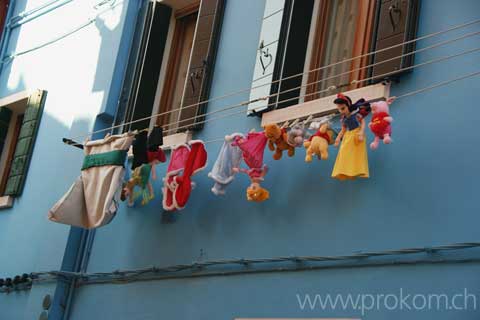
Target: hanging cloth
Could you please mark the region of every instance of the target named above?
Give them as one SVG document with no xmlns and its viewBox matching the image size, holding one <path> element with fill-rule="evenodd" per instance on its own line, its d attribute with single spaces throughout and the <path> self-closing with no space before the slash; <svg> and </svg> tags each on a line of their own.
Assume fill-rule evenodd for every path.
<svg viewBox="0 0 480 320">
<path fill-rule="evenodd" d="M 249 132 L 246 138 L 236 137 L 233 145 L 239 147 L 242 151 L 243 159 L 249 168 L 250 169 L 234 168 L 234 170 L 243 172 L 249 175 L 251 182 L 250 186 L 246 189 L 247 201 L 263 202 L 269 198 L 269 192 L 260 186 L 260 182 L 263 181 L 263 177 L 266 175 L 268 168 L 263 162 L 264 152 L 268 139 L 263 132 Z"/>
<path fill-rule="evenodd" d="M 193 140 L 186 144 L 175 147 L 172 151 L 170 162 L 167 169 L 167 173 L 164 179 L 164 186 L 162 190 L 163 194 L 163 208 L 168 211 L 179 209 L 183 209 L 188 200 L 194 183 L 191 180 L 191 176 L 202 170 L 206 167 L 207 155 L 203 141 L 197 140 Z"/>
<path fill-rule="evenodd" d="M 131 145 L 133 140 L 133 136 L 130 132 L 120 135 L 108 136 L 103 139 L 87 142 L 84 147 L 85 157 L 80 177 L 74 183 L 64 196 L 49 210 L 48 216 L 51 221 L 84 228 L 96 228 L 108 224 L 114 216 L 118 207 L 115 199 L 120 191 L 125 171 L 123 166 L 127 156 L 127 151 Z"/>
<path fill-rule="evenodd" d="M 135 135 L 135 138 L 132 144 L 132 150 L 133 156 L 132 165 L 131 169 L 134 170 L 144 164 L 148 163 L 147 152 L 147 143 L 148 139 L 146 131 L 142 131 Z"/>
<path fill-rule="evenodd" d="M 232 145 L 237 146 L 242 150 L 242 156 L 245 163 L 249 168 L 247 171 L 241 170 L 247 173 L 251 177 L 259 177 L 264 168 L 264 161 L 263 163 L 264 152 L 268 139 L 263 132 L 251 132 L 247 134 L 247 138 L 236 137 Z"/>
<path fill-rule="evenodd" d="M 207 176 L 215 181 L 215 183 L 211 190 L 215 195 L 223 195 L 227 186 L 233 181 L 235 173 L 234 168 L 238 168 L 242 159 L 242 150 L 237 146 L 232 145 L 232 143 L 237 137 L 244 138 L 244 135 L 239 133 L 234 133 L 234 134 L 226 136 L 215 163 L 211 171 Z"/>
</svg>

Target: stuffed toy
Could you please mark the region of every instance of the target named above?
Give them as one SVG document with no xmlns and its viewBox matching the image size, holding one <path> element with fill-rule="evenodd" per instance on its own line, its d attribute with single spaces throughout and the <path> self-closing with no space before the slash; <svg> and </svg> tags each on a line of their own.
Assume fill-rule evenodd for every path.
<svg viewBox="0 0 480 320">
<path fill-rule="evenodd" d="M 301 147 L 304 141 L 306 131 L 304 125 L 302 124 L 295 124 L 287 133 L 287 143 L 291 146 L 295 148 L 296 147 Z"/>
<path fill-rule="evenodd" d="M 328 145 L 333 144 L 334 140 L 334 131 L 330 127 L 329 122 L 324 122 L 326 123 L 321 124 L 317 132 L 311 136 L 308 140 L 304 142 L 304 146 L 307 150 L 306 151 L 306 155 L 305 162 L 312 162 L 312 155 L 317 155 L 319 160 L 324 160 L 328 159 Z"/>
<path fill-rule="evenodd" d="M 276 160 L 282 159 L 281 158 L 284 150 L 288 150 L 288 156 L 292 157 L 295 152 L 295 148 L 287 143 L 287 139 L 288 141 L 286 130 L 281 128 L 275 124 L 269 124 L 264 127 L 264 133 L 268 140 L 268 146 L 271 151 L 275 151 L 272 157 Z"/>
<path fill-rule="evenodd" d="M 370 144 L 370 148 L 373 150 L 378 149 L 379 141 L 383 140 L 384 144 L 389 144 L 392 142 L 391 137 L 391 123 L 393 120 L 389 113 L 389 106 L 394 100 L 394 98 L 390 98 L 386 101 L 382 101 L 376 102 L 371 104 L 372 112 L 372 118 L 368 126 L 372 132 L 375 136 L 374 141 Z"/>
</svg>

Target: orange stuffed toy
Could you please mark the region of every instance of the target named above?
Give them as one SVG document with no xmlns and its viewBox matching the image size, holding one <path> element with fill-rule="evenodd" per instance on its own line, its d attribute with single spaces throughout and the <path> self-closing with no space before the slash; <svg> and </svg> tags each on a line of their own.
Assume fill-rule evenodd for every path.
<svg viewBox="0 0 480 320">
<path fill-rule="evenodd" d="M 295 148 L 287 143 L 288 137 L 285 129 L 280 128 L 277 124 L 269 124 L 264 127 L 264 131 L 265 135 L 268 139 L 268 146 L 271 151 L 275 151 L 272 157 L 276 160 L 282 159 L 281 158 L 284 150 L 288 150 L 288 156 L 291 157 L 295 154 Z"/>
</svg>

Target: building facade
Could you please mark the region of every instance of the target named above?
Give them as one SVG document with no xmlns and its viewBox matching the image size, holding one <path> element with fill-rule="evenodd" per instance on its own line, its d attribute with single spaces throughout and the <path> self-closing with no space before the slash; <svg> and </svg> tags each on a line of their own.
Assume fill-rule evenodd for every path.
<svg viewBox="0 0 480 320">
<path fill-rule="evenodd" d="M 480 306 L 479 273 L 477 177 L 480 153 L 476 148 L 476 91 L 480 84 L 478 75 L 480 2 L 474 0 L 368 1 L 215 0 L 189 1 L 10 0 L 0 7 L 4 22 L 1 48 L 0 83 L 0 137 L 2 141 L 0 200 L 0 278 L 33 273 L 33 284 L 18 291 L 4 285 L 0 294 L 0 319 L 33 319 L 48 315 L 48 319 L 256 319 L 260 318 L 393 319 L 477 319 Z M 192 139 L 205 141 L 209 165 L 193 177 L 195 184 L 185 210 L 167 213 L 162 206 L 162 185 L 168 164 L 157 165 L 153 199 L 147 205 L 121 203 L 113 221 L 100 229 L 88 230 L 50 222 L 46 214 L 79 175 L 84 155 L 80 149 L 62 142 L 63 137 L 80 143 L 94 130 L 93 140 L 106 134 L 163 126 L 165 147 L 184 143 Z M 261 185 L 269 190 L 270 199 L 259 203 L 246 201 L 247 175 L 238 174 L 222 196 L 212 194 L 213 180 L 208 177 L 226 135 L 261 130 L 261 124 L 329 115 L 336 109 L 332 101 L 338 91 L 371 99 L 398 96 L 390 109 L 393 119 L 393 143 L 368 152 L 370 178 L 346 182 L 330 178 L 338 148 L 330 146 L 328 160 L 305 162 L 304 147 L 296 149 L 296 156 L 274 160 L 267 147 L 264 160 L 269 170 Z M 86 275 L 82 278 L 67 276 L 49 279 L 36 273 L 58 270 Z M 95 274 L 103 272 L 117 278 L 111 282 Z M 144 270 L 142 276 L 115 271 Z M 41 306 L 48 294 L 52 302 Z M 368 144 L 374 138 L 367 128 Z M 337 117 L 332 126 L 340 127 Z"/>
</svg>

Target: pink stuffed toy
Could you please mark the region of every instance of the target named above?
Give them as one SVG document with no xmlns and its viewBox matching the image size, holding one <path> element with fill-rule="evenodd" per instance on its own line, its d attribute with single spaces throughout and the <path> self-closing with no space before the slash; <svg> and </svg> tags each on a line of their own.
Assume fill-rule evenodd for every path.
<svg viewBox="0 0 480 320">
<path fill-rule="evenodd" d="M 394 101 L 395 97 L 386 99 L 388 101 L 382 101 L 376 102 L 371 104 L 372 114 L 372 118 L 368 126 L 372 132 L 375 136 L 374 141 L 370 144 L 370 148 L 373 150 L 377 149 L 381 138 L 385 144 L 389 144 L 392 142 L 391 137 L 391 123 L 393 120 L 389 113 L 389 105 Z"/>
</svg>

